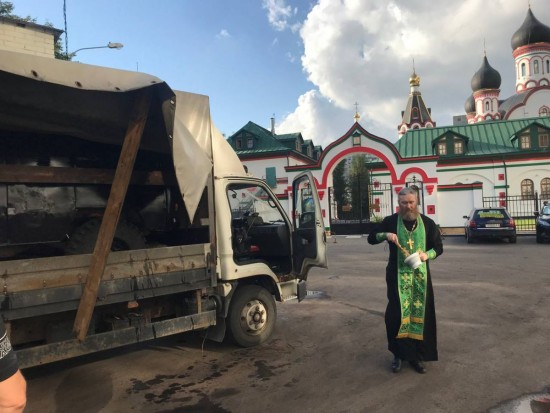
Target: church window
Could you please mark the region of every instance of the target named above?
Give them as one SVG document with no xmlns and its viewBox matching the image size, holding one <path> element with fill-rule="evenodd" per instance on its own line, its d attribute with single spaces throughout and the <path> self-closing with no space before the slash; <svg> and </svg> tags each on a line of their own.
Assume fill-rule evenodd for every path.
<svg viewBox="0 0 550 413">
<path fill-rule="evenodd" d="M 455 138 L 454 141 L 454 151 L 455 155 L 460 155 L 464 153 L 464 150 L 463 141 L 457 138 Z"/>
<path fill-rule="evenodd" d="M 534 185 L 532 180 L 528 179 L 524 179 L 521 183 L 521 193 L 522 199 L 533 199 L 534 197 Z"/>
<path fill-rule="evenodd" d="M 237 140 L 236 138 L 235 144 L 237 149 L 241 149 L 242 147 L 242 139 L 238 138 Z"/>
<path fill-rule="evenodd" d="M 549 116 L 549 111 L 548 107 L 544 106 L 545 107 L 541 107 L 539 111 L 539 116 Z"/>
<path fill-rule="evenodd" d="M 529 133 L 527 133 L 520 136 L 520 149 L 530 149 L 531 147 L 531 142 Z"/>
<path fill-rule="evenodd" d="M 412 110 L 412 118 L 418 118 L 418 108 L 414 107 Z"/>
<path fill-rule="evenodd" d="M 521 65 L 521 76 L 524 77 L 526 76 L 526 65 L 527 64 L 523 63 Z"/>
<path fill-rule="evenodd" d="M 533 63 L 533 70 L 534 74 L 538 74 L 539 72 L 539 64 L 538 60 L 535 60 Z"/>
<path fill-rule="evenodd" d="M 490 105 L 489 101 L 486 101 L 485 104 L 485 110 L 487 113 L 490 109 Z"/>
<path fill-rule="evenodd" d="M 540 198 L 545 199 L 550 199 L 550 178 L 544 178 L 541 180 L 540 189 Z"/>
<path fill-rule="evenodd" d="M 547 59 L 546 62 L 546 73 L 550 73 L 550 59 Z"/>
<path fill-rule="evenodd" d="M 253 148 L 254 144 L 254 142 L 253 138 L 248 138 L 247 141 L 247 148 L 249 149 Z"/>
<path fill-rule="evenodd" d="M 546 148 L 550 146 L 550 143 L 548 131 L 547 131 L 543 129 L 539 129 L 538 138 L 539 148 Z"/>
<path fill-rule="evenodd" d="M 446 143 L 443 139 L 443 141 L 439 142 L 437 146 L 437 151 L 438 155 L 446 155 L 447 153 Z"/>
</svg>

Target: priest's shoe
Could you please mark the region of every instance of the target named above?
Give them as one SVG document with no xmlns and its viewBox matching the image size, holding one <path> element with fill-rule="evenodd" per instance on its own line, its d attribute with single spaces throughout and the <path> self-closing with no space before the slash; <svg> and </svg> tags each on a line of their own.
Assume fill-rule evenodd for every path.
<svg viewBox="0 0 550 413">
<path fill-rule="evenodd" d="M 397 357 L 396 356 L 392 362 L 391 367 L 393 373 L 397 373 L 401 371 L 402 365 L 402 360 L 399 358 Z"/>
<path fill-rule="evenodd" d="M 410 364 L 417 373 L 421 374 L 425 374 L 427 371 L 425 366 L 423 362 L 421 361 L 409 361 Z"/>
</svg>

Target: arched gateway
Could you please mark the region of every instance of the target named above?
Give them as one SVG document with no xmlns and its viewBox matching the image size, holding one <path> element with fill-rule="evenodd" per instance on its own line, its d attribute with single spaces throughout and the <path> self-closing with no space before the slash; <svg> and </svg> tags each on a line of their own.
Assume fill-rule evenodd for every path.
<svg viewBox="0 0 550 413">
<path fill-rule="evenodd" d="M 371 161 L 368 166 L 372 179 L 360 190 L 367 190 L 369 202 L 368 208 L 369 216 L 361 216 L 349 223 L 358 224 L 361 229 L 368 229 L 368 222 L 385 216 L 395 212 L 397 205 L 397 199 L 396 195 L 404 186 L 415 186 L 419 193 L 421 212 L 429 216 L 437 222 L 435 189 L 437 183 L 435 163 L 431 157 L 408 159 L 402 158 L 394 145 L 387 140 L 374 135 L 366 130 L 356 121 L 349 130 L 325 149 L 315 164 L 291 166 L 285 168 L 288 175 L 288 182 L 292 182 L 295 176 L 302 171 L 311 171 L 315 179 L 320 198 L 327 231 L 342 233 L 343 229 L 337 227 L 343 223 L 335 215 L 336 210 L 333 198 L 333 173 L 337 165 L 343 160 L 355 154 L 368 154 Z M 350 231 L 357 233 L 357 225 Z M 291 190 L 289 185 L 289 200 Z"/>
</svg>

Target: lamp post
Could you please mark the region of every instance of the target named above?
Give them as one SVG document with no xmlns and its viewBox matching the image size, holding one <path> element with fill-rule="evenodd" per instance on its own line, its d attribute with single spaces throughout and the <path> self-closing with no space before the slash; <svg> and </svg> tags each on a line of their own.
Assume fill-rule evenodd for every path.
<svg viewBox="0 0 550 413">
<path fill-rule="evenodd" d="M 119 49 L 123 48 L 124 44 L 117 42 L 109 42 L 107 45 L 103 46 L 88 47 L 80 48 L 68 54 L 69 59 L 71 59 L 75 56 L 76 56 L 77 52 L 84 50 L 95 49 L 105 48 L 114 49 Z"/>
</svg>

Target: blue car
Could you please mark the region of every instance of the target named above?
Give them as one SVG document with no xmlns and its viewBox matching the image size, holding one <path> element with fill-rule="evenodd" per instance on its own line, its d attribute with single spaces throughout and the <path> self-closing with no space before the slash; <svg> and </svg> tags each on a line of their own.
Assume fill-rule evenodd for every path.
<svg viewBox="0 0 550 413">
<path fill-rule="evenodd" d="M 546 239 L 550 239 L 550 205 L 546 204 L 540 212 L 535 212 L 536 220 L 536 243 L 542 243 L 546 237 Z"/>
<path fill-rule="evenodd" d="M 516 225 L 514 220 L 505 208 L 496 207 L 494 208 L 475 208 L 466 216 L 462 217 L 466 219 L 464 229 L 467 242 L 471 244 L 474 240 L 483 239 L 506 239 L 511 243 L 516 243 L 517 239 Z"/>
</svg>

